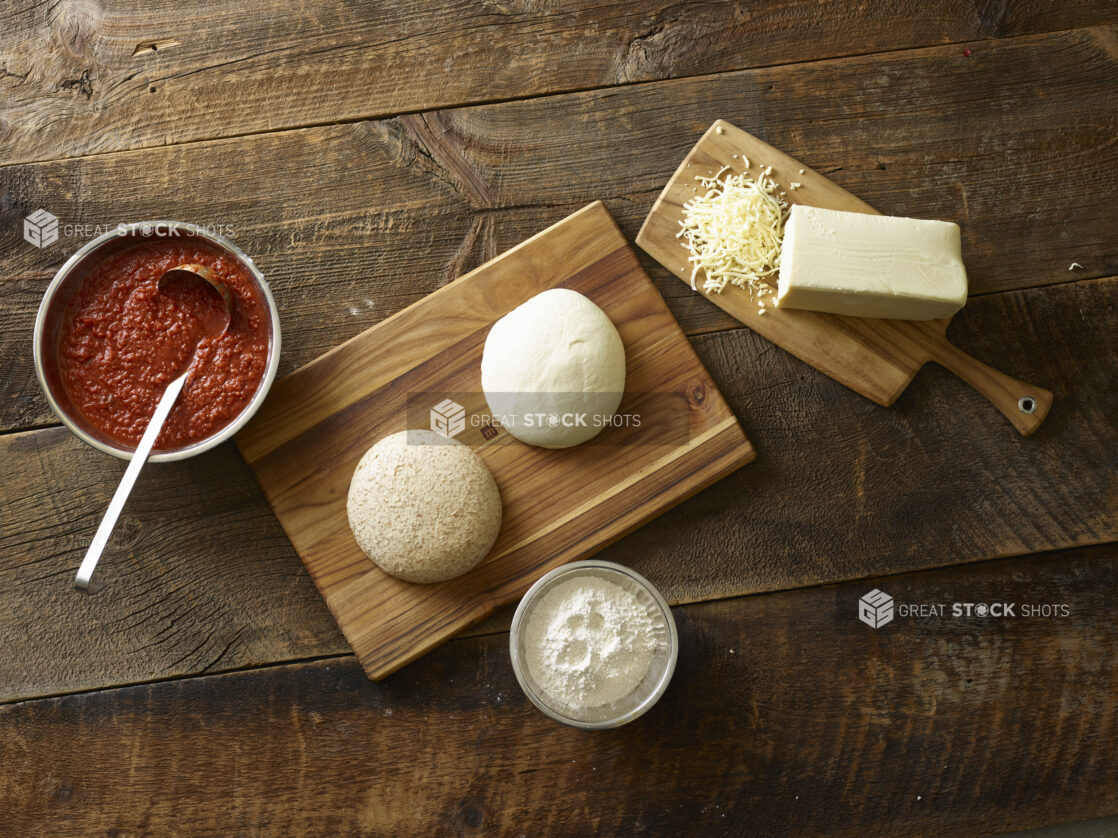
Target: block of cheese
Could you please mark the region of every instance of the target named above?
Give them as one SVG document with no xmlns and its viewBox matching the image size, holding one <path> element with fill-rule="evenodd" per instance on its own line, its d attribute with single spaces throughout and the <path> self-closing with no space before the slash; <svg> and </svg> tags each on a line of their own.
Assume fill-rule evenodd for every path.
<svg viewBox="0 0 1118 838">
<path fill-rule="evenodd" d="M 949 222 L 845 212 L 793 204 L 784 232 L 778 281 L 777 306 L 782 308 L 805 309 L 861 317 L 925 320 L 947 317 L 958 311 L 967 301 L 967 280 L 962 258 L 959 225 Z"/>
</svg>

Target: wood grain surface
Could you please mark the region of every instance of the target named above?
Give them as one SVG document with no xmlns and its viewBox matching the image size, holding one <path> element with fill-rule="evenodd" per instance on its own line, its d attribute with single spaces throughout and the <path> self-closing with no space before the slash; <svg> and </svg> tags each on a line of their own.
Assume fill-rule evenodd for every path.
<svg viewBox="0 0 1118 838">
<path fill-rule="evenodd" d="M 604 550 L 599 557 L 631 566 L 654 579 L 673 604 L 1118 540 L 1118 395 L 1110 359 L 1118 357 L 1114 281 L 1085 282 L 974 299 L 951 325 L 951 340 L 1020 377 L 1056 381 L 1057 406 L 1038 434 L 1023 440 L 974 393 L 940 369 L 927 369 L 888 411 L 861 398 L 745 329 L 699 336 L 694 347 L 760 454 L 755 462 Z M 145 473 L 100 569 L 110 587 L 88 605 L 72 591 L 72 577 L 124 466 L 93 451 L 62 428 L 0 436 L 0 482 L 14 499 L 0 507 L 0 701 L 338 653 L 347 648 L 250 473 L 231 444 L 184 463 L 159 464 Z"/>
<path fill-rule="evenodd" d="M 848 212 L 878 214 L 872 207 L 805 165 L 724 120 L 716 120 L 683 159 L 657 199 L 636 238 L 636 243 L 669 271 L 738 320 L 807 363 L 877 403 L 889 407 L 927 361 L 934 360 L 956 373 L 992 402 L 1024 436 L 1032 433 L 1041 425 L 1051 406 L 1052 394 L 1044 388 L 1016 380 L 961 352 L 944 338 L 950 318 L 921 322 L 849 317 L 783 308 L 775 305 L 775 296 L 761 300 L 753 290 L 730 286 L 719 293 L 701 291 L 706 276 L 693 277 L 688 244 L 679 236 L 687 203 L 707 191 L 695 180 L 743 174 L 758 180 L 766 172 L 785 202 Z M 772 276 L 762 282 L 775 292 L 777 281 Z"/>
<path fill-rule="evenodd" d="M 1114 197 L 1118 192 L 1118 7 L 1109 0 L 846 0 L 719 3 L 513 1 L 351 4 L 318 0 L 272 9 L 238 0 L 221 4 L 12 0 L 0 7 L 0 705 L 0 831 L 20 835 L 278 834 L 977 835 L 1115 813 L 1113 600 L 1118 529 L 1118 415 Z M 35 384 L 30 354 L 33 314 L 54 270 L 101 226 L 166 216 L 220 227 L 257 260 L 277 294 L 285 330 L 285 375 L 592 201 L 602 199 L 630 240 L 694 139 L 716 118 L 729 119 L 887 214 L 958 219 L 973 297 L 947 334 L 963 350 L 1022 380 L 1052 384 L 1056 404 L 1036 435 L 1022 440 L 971 389 L 932 365 L 885 411 L 753 334 L 641 253 L 641 261 L 759 452 L 757 461 L 608 547 L 600 555 L 642 571 L 677 605 L 682 661 L 663 703 L 631 727 L 592 736 L 550 724 L 523 699 L 507 666 L 507 609 L 381 683 L 369 684 L 233 444 L 144 474 L 103 564 L 108 587 L 96 600 L 75 600 L 70 580 L 122 469 L 57 427 Z M 907 600 L 1026 598 L 1070 603 L 1064 623 L 851 626 L 852 602 L 872 585 Z M 61 218 L 60 241 L 40 250 L 21 240 L 22 218 L 42 207 Z M 769 592 L 855 578 L 855 584 Z"/>
<path fill-rule="evenodd" d="M 555 723 L 534 709 L 519 689 L 510 668 L 506 634 L 454 641 L 382 683 L 370 683 L 351 657 L 0 706 L 0 805 L 12 834 L 110 834 L 399 835 L 410 834 L 954 836 L 971 836 L 1111 813 L 1118 790 L 1112 755 L 1118 743 L 1109 701 L 1118 690 L 1117 550 L 1111 545 L 1071 554 L 1054 554 L 678 608 L 679 666 L 663 700 L 645 716 L 620 729 L 590 734 Z M 876 631 L 856 621 L 857 599 L 877 585 L 903 603 L 1015 602 L 1017 620 L 901 618 Z M 1021 605 L 1067 605 L 1067 617 L 1022 618 Z"/>
<path fill-rule="evenodd" d="M 756 453 L 603 204 L 593 203 L 278 382 L 258 414 L 237 436 L 237 445 L 255 473 L 275 513 L 369 677 L 379 680 L 521 595 L 547 570 L 588 556 L 753 459 Z M 345 502 L 356 464 L 375 441 L 400 430 L 429 427 L 432 408 L 449 397 L 466 410 L 466 427 L 454 438 L 479 454 L 501 489 L 501 534 L 479 566 L 447 582 L 419 585 L 394 578 L 372 563 L 354 540 Z M 550 450 L 520 443 L 493 421 L 480 381 L 482 349 L 492 323 L 539 293 L 560 287 L 580 292 L 600 307 L 615 325 L 625 349 L 625 392 L 617 416 L 633 416 L 638 425 L 606 428 L 594 440 L 571 449 Z M 483 434 L 483 423 L 496 430 L 492 436 Z"/>
<path fill-rule="evenodd" d="M 91 449 L 62 427 L 0 436 L 0 483 L 5 490 L 0 519 L 0 700 L 121 684 L 191 672 L 214 671 L 349 650 L 246 466 L 231 443 L 192 459 L 145 468 L 104 553 L 98 572 L 107 587 L 94 598 L 74 591 L 73 577 L 127 464 Z M 245 584 L 250 578 L 258 587 L 251 594 Z"/>
<path fill-rule="evenodd" d="M 267 274 L 280 306 L 285 338 L 281 374 L 289 372 L 580 207 L 601 197 L 631 239 L 656 196 L 698 135 L 716 118 L 726 118 L 808 164 L 884 213 L 958 218 L 973 295 L 1118 274 L 1118 251 L 1109 214 L 1118 185 L 1118 146 L 1111 142 L 1118 108 L 1109 89 L 1117 72 L 1114 26 L 1002 40 L 976 46 L 969 57 L 949 46 L 734 73 L 533 100 L 67 161 L 0 167 L 0 355 L 13 361 L 0 367 L 0 428 L 30 428 L 55 421 L 39 393 L 29 359 L 34 310 L 54 271 L 85 237 L 66 234 L 52 247 L 39 251 L 20 239 L 21 218 L 43 205 L 69 224 L 107 225 L 169 215 L 226 228 Z M 648 260 L 645 265 L 688 334 L 733 327 L 736 322 Z M 236 189 L 229 189 L 231 164 L 236 166 Z"/>
<path fill-rule="evenodd" d="M 1114 6 L 1105 0 L 981 3 L 970 0 L 893 0 L 684 5 L 655 0 L 593 6 L 571 0 L 467 3 L 391 1 L 369 5 L 326 0 L 267 15 L 251 0 L 211 4 L 200 0 L 54 5 L 23 0 L 5 5 L 0 18 L 0 163 L 40 160 L 232 136 L 463 104 L 847 55 L 1117 22 Z M 834 19 L 843 19 L 849 29 L 833 27 Z"/>
</svg>

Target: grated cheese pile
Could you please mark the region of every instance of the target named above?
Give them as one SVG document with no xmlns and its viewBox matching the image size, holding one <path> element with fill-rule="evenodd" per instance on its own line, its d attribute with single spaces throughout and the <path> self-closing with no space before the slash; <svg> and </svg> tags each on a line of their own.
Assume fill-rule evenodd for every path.
<svg viewBox="0 0 1118 838">
<path fill-rule="evenodd" d="M 718 180 L 730 167 L 724 167 L 713 176 L 695 178 L 707 191 L 685 203 L 681 229 L 677 236 L 684 239 L 690 251 L 691 283 L 693 290 L 700 270 L 704 273 L 703 291 L 721 293 L 729 284 L 749 291 L 763 314 L 765 298 L 773 294 L 773 289 L 764 279 L 778 274 L 783 230 L 789 209 L 772 176 L 772 167 L 766 167 L 755 180 L 745 173 L 727 175 L 722 181 Z"/>
</svg>

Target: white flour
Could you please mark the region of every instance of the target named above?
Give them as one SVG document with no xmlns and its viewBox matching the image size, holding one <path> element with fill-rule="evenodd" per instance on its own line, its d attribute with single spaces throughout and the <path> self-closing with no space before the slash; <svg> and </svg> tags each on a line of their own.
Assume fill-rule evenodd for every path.
<svg viewBox="0 0 1118 838">
<path fill-rule="evenodd" d="M 532 611 L 525 635 L 528 671 L 536 682 L 551 698 L 577 710 L 603 706 L 624 698 L 638 686 L 648 672 L 656 645 L 653 620 L 638 598 L 618 585 L 593 576 L 585 576 L 561 583 L 545 595 Z"/>
</svg>

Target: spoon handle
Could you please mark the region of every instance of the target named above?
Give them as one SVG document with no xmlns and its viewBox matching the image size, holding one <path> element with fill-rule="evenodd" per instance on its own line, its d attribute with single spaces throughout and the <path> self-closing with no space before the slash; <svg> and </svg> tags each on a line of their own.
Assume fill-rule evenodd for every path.
<svg viewBox="0 0 1118 838">
<path fill-rule="evenodd" d="M 182 390 L 188 374 L 184 373 L 169 384 L 161 397 L 123 476 L 78 571 L 75 582 L 76 588 L 87 593 L 96 593 L 101 586 L 91 586 L 91 577 L 131 491 L 172 408 Z"/>
</svg>

